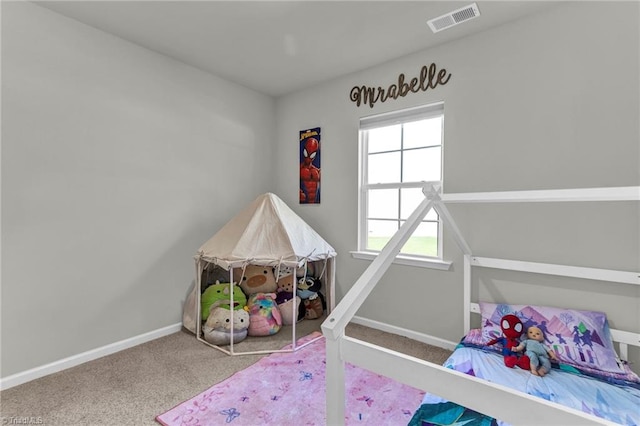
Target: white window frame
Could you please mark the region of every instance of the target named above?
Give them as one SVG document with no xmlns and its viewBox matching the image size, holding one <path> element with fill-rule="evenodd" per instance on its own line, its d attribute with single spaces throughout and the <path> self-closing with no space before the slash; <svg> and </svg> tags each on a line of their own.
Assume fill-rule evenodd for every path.
<svg viewBox="0 0 640 426">
<path fill-rule="evenodd" d="M 442 139 L 440 144 L 441 150 L 441 180 L 433 182 L 442 186 L 443 163 L 444 153 L 444 102 L 438 102 L 432 104 L 360 118 L 359 132 L 359 185 L 358 208 L 358 250 L 351 253 L 354 258 L 370 260 L 376 257 L 379 251 L 367 249 L 368 235 L 367 229 L 368 213 L 368 191 L 372 189 L 422 188 L 425 182 L 391 183 L 383 183 L 371 184 L 367 183 L 368 148 L 365 131 L 371 129 L 441 116 L 443 117 L 443 126 Z M 396 258 L 394 263 L 412 266 L 425 267 L 448 270 L 451 263 L 443 260 L 443 221 L 439 215 L 438 222 L 438 256 L 434 257 L 400 253 Z"/>
</svg>

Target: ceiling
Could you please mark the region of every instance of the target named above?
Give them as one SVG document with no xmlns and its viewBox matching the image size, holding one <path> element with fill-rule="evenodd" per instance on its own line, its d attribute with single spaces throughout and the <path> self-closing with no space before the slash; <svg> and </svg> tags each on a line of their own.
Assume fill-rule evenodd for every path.
<svg viewBox="0 0 640 426">
<path fill-rule="evenodd" d="M 535 1 L 477 1 L 481 16 L 433 35 L 427 24 L 428 20 L 468 5 L 474 1 L 267 1 L 113 1 L 38 1 L 34 3 L 221 77 L 272 96 L 280 96 L 318 83 L 361 70 L 505 23 L 554 6 L 557 2 Z"/>
</svg>

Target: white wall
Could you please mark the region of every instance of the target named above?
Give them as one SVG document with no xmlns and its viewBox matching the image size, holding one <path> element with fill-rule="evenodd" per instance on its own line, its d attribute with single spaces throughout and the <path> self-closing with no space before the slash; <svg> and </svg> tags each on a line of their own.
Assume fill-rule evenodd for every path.
<svg viewBox="0 0 640 426">
<path fill-rule="evenodd" d="M 640 83 L 639 4 L 634 2 L 568 2 L 546 12 L 422 52 L 278 99 L 277 106 L 277 191 L 337 249 L 337 293 L 340 298 L 351 286 L 370 262 L 352 259 L 348 252 L 357 248 L 358 142 L 358 120 L 363 116 L 445 100 L 444 192 L 494 191 L 640 185 L 639 104 Z M 608 204 L 451 206 L 452 211 L 475 254 L 480 255 L 628 270 L 640 270 L 640 231 L 638 202 Z M 445 237 L 445 259 L 453 261 L 452 271 L 444 272 L 393 265 L 357 314 L 361 316 L 457 342 L 462 335 L 462 257 L 451 238 Z M 504 284 L 531 278 L 482 274 L 482 299 L 606 310 L 615 327 L 633 330 L 640 328 L 640 293 L 638 288 L 600 287 L 584 283 L 567 283 L 568 289 L 551 298 L 555 280 L 512 288 Z M 359 108 L 348 99 L 352 86 L 389 86 L 404 72 L 410 79 L 432 61 L 453 74 L 447 85 L 401 98 Z M 296 134 L 299 129 L 322 126 L 322 204 L 318 206 L 297 206 Z"/>
<path fill-rule="evenodd" d="M 2 2 L 2 377 L 180 322 L 183 301 L 194 276 L 193 256 L 198 247 L 249 201 L 272 187 L 272 152 L 275 127 L 275 106 L 272 98 L 222 80 L 29 3 Z"/>
</svg>

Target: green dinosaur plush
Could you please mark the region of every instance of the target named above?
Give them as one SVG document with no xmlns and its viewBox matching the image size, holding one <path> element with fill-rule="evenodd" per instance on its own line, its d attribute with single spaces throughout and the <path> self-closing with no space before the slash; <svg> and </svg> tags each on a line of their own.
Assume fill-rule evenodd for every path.
<svg viewBox="0 0 640 426">
<path fill-rule="evenodd" d="M 221 283 L 217 280 L 216 283 L 208 287 L 201 296 L 201 318 L 204 322 L 208 318 L 210 311 L 213 307 L 221 307 L 226 309 L 230 309 L 229 300 L 230 283 Z M 246 297 L 241 288 L 236 285 L 233 285 L 233 310 L 243 309 L 247 302 Z"/>
</svg>

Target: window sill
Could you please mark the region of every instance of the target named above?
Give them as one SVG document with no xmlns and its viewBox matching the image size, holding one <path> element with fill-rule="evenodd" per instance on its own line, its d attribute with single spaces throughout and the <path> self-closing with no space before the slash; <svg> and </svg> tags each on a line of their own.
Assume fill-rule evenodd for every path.
<svg viewBox="0 0 640 426">
<path fill-rule="evenodd" d="M 398 255 L 393 262 L 395 264 L 410 266 L 433 269 L 448 271 L 450 268 L 452 262 L 435 259 L 429 259 L 404 255 Z M 377 252 L 351 251 L 351 254 L 353 258 L 365 260 L 372 260 L 376 258 L 378 254 Z"/>
</svg>

